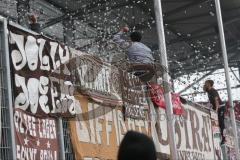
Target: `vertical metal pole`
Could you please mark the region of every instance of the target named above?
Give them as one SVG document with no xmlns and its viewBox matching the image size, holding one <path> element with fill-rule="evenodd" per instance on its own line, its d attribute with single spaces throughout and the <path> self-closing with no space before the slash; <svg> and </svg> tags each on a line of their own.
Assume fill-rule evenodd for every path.
<svg viewBox="0 0 240 160">
<path fill-rule="evenodd" d="M 173 92 L 175 92 L 175 88 L 174 79 L 171 79 L 171 85 Z"/>
<path fill-rule="evenodd" d="M 59 138 L 60 150 L 60 158 L 61 160 L 65 160 L 65 153 L 64 140 L 63 125 L 62 118 L 58 118 L 58 132 L 59 130 L 58 134 Z"/>
<path fill-rule="evenodd" d="M 240 80 L 240 63 L 238 63 L 238 68 L 239 76 L 238 74 Z"/>
<path fill-rule="evenodd" d="M 13 116 L 14 112 L 13 108 L 12 95 L 11 77 L 10 68 L 9 52 L 8 45 L 8 37 L 7 20 L 4 18 L 0 20 L 4 21 L 3 22 L 4 28 L 4 49 L 5 63 L 6 71 L 7 77 L 6 75 L 5 79 L 7 82 L 7 100 L 9 113 L 10 125 L 10 130 L 11 128 L 10 134 L 12 135 L 9 135 L 11 138 L 12 156 L 12 159 L 16 159 L 16 148 L 15 137 L 14 120 Z"/>
<path fill-rule="evenodd" d="M 154 0 L 154 7 L 156 20 L 158 37 L 158 43 L 159 47 L 161 50 L 161 61 L 163 66 L 165 66 L 167 71 L 166 71 L 163 75 L 163 81 L 169 83 L 170 81 L 170 77 L 168 73 L 168 64 L 166 46 L 165 37 L 163 21 L 162 11 L 161 0 Z M 175 130 L 173 116 L 173 110 L 171 96 L 170 92 L 169 85 L 165 85 L 164 88 L 166 92 L 164 94 L 166 105 L 166 111 L 168 123 L 168 128 L 169 142 L 171 154 L 171 159 L 176 160 L 178 159 L 176 144 L 175 139 L 174 133 L 175 135 Z"/>
<path fill-rule="evenodd" d="M 235 118 L 234 107 L 232 95 L 230 79 L 229 71 L 228 60 L 226 47 L 225 40 L 224 30 L 223 25 L 221 9 L 220 1 L 219 0 L 215 0 L 215 1 L 217 16 L 219 31 L 221 44 L 223 57 L 224 62 L 224 66 L 226 81 L 228 96 L 228 98 L 230 106 L 230 117 L 232 124 L 235 141 L 235 149 L 237 157 L 237 159 L 240 159 L 239 147 L 237 131 L 236 122 Z"/>
<path fill-rule="evenodd" d="M 75 45 L 75 41 L 74 43 L 75 37 L 75 24 L 73 19 L 68 18 L 64 20 L 63 20 L 62 24 L 63 24 L 64 43 L 69 47 L 74 47 Z M 63 122 L 62 118 L 59 118 L 58 122 L 59 124 L 59 132 L 60 142 L 61 152 L 60 159 L 63 160 L 68 159 L 66 158 L 65 157 L 66 153 L 65 152 L 65 146 L 68 145 L 63 143 L 66 142 L 68 137 L 65 134 L 64 136 Z"/>
</svg>

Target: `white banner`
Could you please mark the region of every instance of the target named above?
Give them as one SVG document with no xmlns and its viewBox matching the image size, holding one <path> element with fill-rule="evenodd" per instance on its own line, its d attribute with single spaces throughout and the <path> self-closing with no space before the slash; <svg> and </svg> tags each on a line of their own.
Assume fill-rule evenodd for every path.
<svg viewBox="0 0 240 160">
<path fill-rule="evenodd" d="M 210 160 L 214 159 L 214 149 L 212 131 L 210 115 L 207 113 L 195 107 L 188 105 L 183 105 L 185 110 L 183 117 L 177 116 L 174 117 L 175 123 L 175 132 L 176 142 L 178 153 L 179 159 L 193 159 Z M 170 155 L 169 139 L 167 127 L 167 119 L 166 114 L 164 109 L 159 108 L 156 110 L 158 114 L 154 111 L 156 109 L 152 108 L 152 116 L 153 120 L 152 127 L 152 133 L 154 141 L 156 145 L 157 152 L 161 155 Z"/>
</svg>

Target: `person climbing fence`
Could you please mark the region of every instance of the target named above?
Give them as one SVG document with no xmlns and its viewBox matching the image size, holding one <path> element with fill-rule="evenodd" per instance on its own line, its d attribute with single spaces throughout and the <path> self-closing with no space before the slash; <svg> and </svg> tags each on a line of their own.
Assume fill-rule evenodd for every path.
<svg viewBox="0 0 240 160">
<path fill-rule="evenodd" d="M 225 105 L 222 101 L 216 89 L 214 87 L 213 89 L 214 81 L 212 80 L 206 80 L 203 89 L 208 93 L 208 97 L 210 102 L 212 106 L 212 109 L 216 111 L 218 114 L 218 118 L 220 130 L 222 139 L 221 144 L 224 144 L 226 140 L 225 141 L 224 129 L 225 131 L 224 117 L 225 109 Z"/>
<path fill-rule="evenodd" d="M 113 40 L 116 43 L 121 46 L 128 46 L 127 48 L 125 47 L 127 51 L 127 55 L 130 65 L 128 72 L 133 72 L 134 75 L 138 76 L 141 80 L 146 81 L 148 81 L 153 77 L 154 73 L 154 63 L 155 61 L 152 54 L 152 50 L 144 44 L 141 42 L 142 36 L 142 34 L 141 33 L 136 31 L 131 33 L 130 34 L 130 41 L 128 41 L 122 38 L 124 33 L 129 32 L 129 28 L 127 27 L 123 27 L 118 33 L 114 35 Z"/>
</svg>

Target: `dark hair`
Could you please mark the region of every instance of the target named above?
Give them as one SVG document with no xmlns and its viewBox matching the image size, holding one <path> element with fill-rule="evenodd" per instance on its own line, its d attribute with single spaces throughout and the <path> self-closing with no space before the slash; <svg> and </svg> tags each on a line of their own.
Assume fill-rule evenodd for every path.
<svg viewBox="0 0 240 160">
<path fill-rule="evenodd" d="M 212 80 L 207 80 L 206 82 L 210 84 L 211 88 L 214 84 L 214 81 Z"/>
<path fill-rule="evenodd" d="M 128 131 L 130 132 L 127 132 L 120 145 L 118 153 L 118 160 L 156 160 L 156 152 L 154 144 L 152 140 L 147 136 L 143 134 L 136 132 L 132 131 Z"/>
<path fill-rule="evenodd" d="M 142 36 L 140 32 L 132 32 L 130 35 L 131 40 L 134 42 L 140 42 L 142 38 Z"/>
<path fill-rule="evenodd" d="M 32 23 L 36 23 L 37 21 L 37 19 L 35 15 L 31 15 L 30 14 L 29 19 Z"/>
</svg>

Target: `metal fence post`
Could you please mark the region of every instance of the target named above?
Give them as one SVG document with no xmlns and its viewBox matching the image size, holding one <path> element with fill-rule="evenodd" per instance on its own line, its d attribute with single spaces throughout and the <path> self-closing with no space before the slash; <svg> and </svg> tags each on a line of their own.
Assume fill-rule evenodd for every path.
<svg viewBox="0 0 240 160">
<path fill-rule="evenodd" d="M 58 131 L 60 132 L 58 132 L 60 147 L 60 155 L 59 155 L 61 160 L 65 160 L 65 153 L 64 140 L 63 131 L 63 127 L 62 118 L 58 118 L 57 122 L 58 120 Z"/>
<path fill-rule="evenodd" d="M 12 89 L 11 82 L 10 65 L 9 54 L 8 43 L 8 34 L 7 23 L 7 19 L 2 17 L 0 17 L 0 21 L 2 21 L 3 25 L 3 31 L 4 37 L 3 41 L 4 47 L 3 45 L 4 50 L 3 55 L 4 53 L 4 69 L 6 73 L 6 77 L 4 77 L 4 78 L 6 85 L 6 92 L 7 94 L 6 99 L 7 97 L 6 103 L 7 103 L 6 107 L 8 107 L 9 114 L 8 116 L 10 124 L 10 135 L 8 135 L 11 143 L 12 159 L 16 159 L 16 149 L 15 136 L 14 121 L 13 114 L 14 114 L 12 98 Z"/>
<path fill-rule="evenodd" d="M 161 61 L 163 66 L 165 66 L 167 71 L 166 71 L 163 75 L 163 81 L 168 83 L 169 85 L 170 79 L 170 77 L 168 73 L 168 64 L 166 46 L 165 37 L 163 21 L 162 8 L 161 4 L 161 0 L 154 0 L 154 7 L 156 19 L 157 28 L 158 36 L 158 45 L 161 51 Z M 169 87 L 170 86 L 167 85 L 163 87 L 167 87 L 167 88 L 164 89 L 168 91 L 164 94 L 166 105 L 166 112 L 168 123 L 168 128 L 169 142 L 171 154 L 171 159 L 176 160 L 178 159 L 176 144 L 175 139 L 175 135 L 174 137 L 175 131 L 175 125 L 173 117 L 173 110 L 172 103 L 171 94 L 168 87 Z"/>
<path fill-rule="evenodd" d="M 235 149 L 237 157 L 237 159 L 240 159 L 239 147 L 237 131 L 236 124 L 234 109 L 233 99 L 232 96 L 231 85 L 229 71 L 228 59 L 226 47 L 225 40 L 224 30 L 223 25 L 221 9 L 220 1 L 219 0 L 215 0 L 215 1 L 217 16 L 219 31 L 220 38 L 222 50 L 223 59 L 224 63 L 224 66 L 226 81 L 228 95 L 228 98 L 230 106 L 230 116 L 232 124 L 235 141 Z"/>
</svg>

